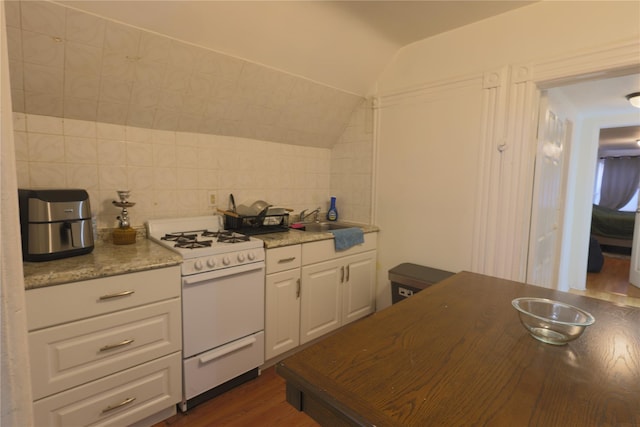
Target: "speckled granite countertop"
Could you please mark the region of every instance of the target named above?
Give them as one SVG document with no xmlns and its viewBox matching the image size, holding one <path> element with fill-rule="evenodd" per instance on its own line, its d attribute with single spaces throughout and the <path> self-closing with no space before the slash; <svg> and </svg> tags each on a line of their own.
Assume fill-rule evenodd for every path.
<svg viewBox="0 0 640 427">
<path fill-rule="evenodd" d="M 23 262 L 25 286 L 26 290 L 66 283 L 134 272 L 177 265 L 183 261 L 180 255 L 145 238 L 138 237 L 135 244 L 127 245 L 115 245 L 109 242 L 97 242 L 93 251 L 89 254 L 49 261 L 39 262 Z"/>
<path fill-rule="evenodd" d="M 115 245 L 107 239 L 101 239 L 96 243 L 93 251 L 89 254 L 42 262 L 23 262 L 25 286 L 26 290 L 66 283 L 171 266 L 180 264 L 182 260 L 180 255 L 147 239 L 144 234 L 140 233 L 137 238 L 136 243 L 131 245 Z M 273 233 L 253 236 L 262 240 L 266 249 L 274 248 L 334 238 L 330 232 L 311 232 L 292 229 L 287 232 Z M 365 233 L 375 232 L 379 231 L 378 226 L 339 222 L 343 224 L 362 228 Z"/>
<path fill-rule="evenodd" d="M 311 242 L 329 239 L 333 239 L 333 234 L 329 232 L 313 232 L 291 229 L 287 232 L 284 232 L 265 234 L 253 236 L 264 241 L 264 245 L 265 249 L 271 249 L 279 247 Z M 351 223 L 339 221 L 340 224 L 362 228 L 365 233 L 376 232 L 380 231 L 378 227 L 374 225 L 367 225 Z"/>
</svg>

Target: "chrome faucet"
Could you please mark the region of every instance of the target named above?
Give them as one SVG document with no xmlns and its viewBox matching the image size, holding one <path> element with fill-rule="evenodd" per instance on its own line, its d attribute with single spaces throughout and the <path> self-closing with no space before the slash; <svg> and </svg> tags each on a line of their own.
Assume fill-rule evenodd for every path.
<svg viewBox="0 0 640 427">
<path fill-rule="evenodd" d="M 319 207 L 314 210 L 308 213 L 307 215 L 306 211 L 306 209 L 301 211 L 299 217 L 299 221 L 302 222 L 309 222 L 308 218 L 313 215 L 314 217 L 314 222 L 318 222 L 318 216 L 320 211 L 320 207 Z"/>
</svg>

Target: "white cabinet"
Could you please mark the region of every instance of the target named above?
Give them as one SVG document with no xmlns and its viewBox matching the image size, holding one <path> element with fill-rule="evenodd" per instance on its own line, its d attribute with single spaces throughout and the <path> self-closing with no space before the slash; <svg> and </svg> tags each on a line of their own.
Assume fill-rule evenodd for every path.
<svg viewBox="0 0 640 427">
<path fill-rule="evenodd" d="M 181 331 L 180 266 L 164 268 L 29 290 L 26 295 L 29 348 L 34 404 L 34 415 L 37 425 L 64 426 L 90 425 L 130 425 L 173 407 L 181 400 Z"/>
<path fill-rule="evenodd" d="M 376 251 L 371 251 L 360 254 L 349 256 L 342 260 L 345 270 L 345 278 L 342 290 L 342 325 L 346 324 L 361 318 L 375 311 L 375 285 L 376 255 Z"/>
<path fill-rule="evenodd" d="M 265 314 L 265 361 L 294 348 L 299 345 L 300 318 L 300 280 L 301 248 L 299 244 L 280 248 L 266 250 Z"/>
<path fill-rule="evenodd" d="M 265 361 L 319 337 L 348 323 L 363 317 L 375 311 L 375 280 L 377 233 L 367 233 L 363 244 L 338 252 L 334 248 L 334 239 L 329 239 L 266 250 L 266 273 L 265 293 L 266 297 L 265 316 Z"/>
<path fill-rule="evenodd" d="M 334 260 L 302 267 L 302 292 L 300 328 L 301 326 L 301 343 L 303 344 L 338 328 L 341 324 L 341 310 L 342 296 L 340 291 L 341 285 L 344 280 L 344 266 L 340 260 Z"/>
<path fill-rule="evenodd" d="M 304 253 L 312 253 L 311 259 L 316 260 L 320 258 L 315 253 L 326 248 L 307 248 L 303 245 L 302 290 L 301 309 L 301 344 L 308 342 L 342 326 L 365 316 L 375 311 L 375 274 L 376 252 L 370 248 L 375 246 L 375 236 L 359 248 L 350 248 L 351 254 L 359 249 L 370 249 L 358 254 L 337 257 L 338 252 L 333 251 L 329 256 L 335 258 L 328 261 L 307 265 Z"/>
</svg>

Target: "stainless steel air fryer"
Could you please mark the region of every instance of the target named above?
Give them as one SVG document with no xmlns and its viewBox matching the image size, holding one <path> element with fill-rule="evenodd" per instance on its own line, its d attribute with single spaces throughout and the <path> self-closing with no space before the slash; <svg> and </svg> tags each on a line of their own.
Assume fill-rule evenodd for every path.
<svg viewBox="0 0 640 427">
<path fill-rule="evenodd" d="M 77 189 L 19 189 L 19 200 L 23 261 L 44 261 L 63 258 L 90 253 L 94 247 L 90 204 L 88 194 L 85 190 Z"/>
</svg>

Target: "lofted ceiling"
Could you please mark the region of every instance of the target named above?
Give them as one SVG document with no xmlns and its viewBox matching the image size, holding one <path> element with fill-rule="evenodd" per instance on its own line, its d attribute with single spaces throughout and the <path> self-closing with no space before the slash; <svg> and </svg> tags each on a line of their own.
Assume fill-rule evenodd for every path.
<svg viewBox="0 0 640 427">
<path fill-rule="evenodd" d="M 6 8 L 9 60 L 14 111 L 167 130 L 237 136 L 307 146 L 332 147 L 346 127 L 355 108 L 374 92 L 377 79 L 399 50 L 407 44 L 533 3 L 529 1 L 200 1 L 180 0 L 65 1 L 7 0 Z"/>
</svg>

